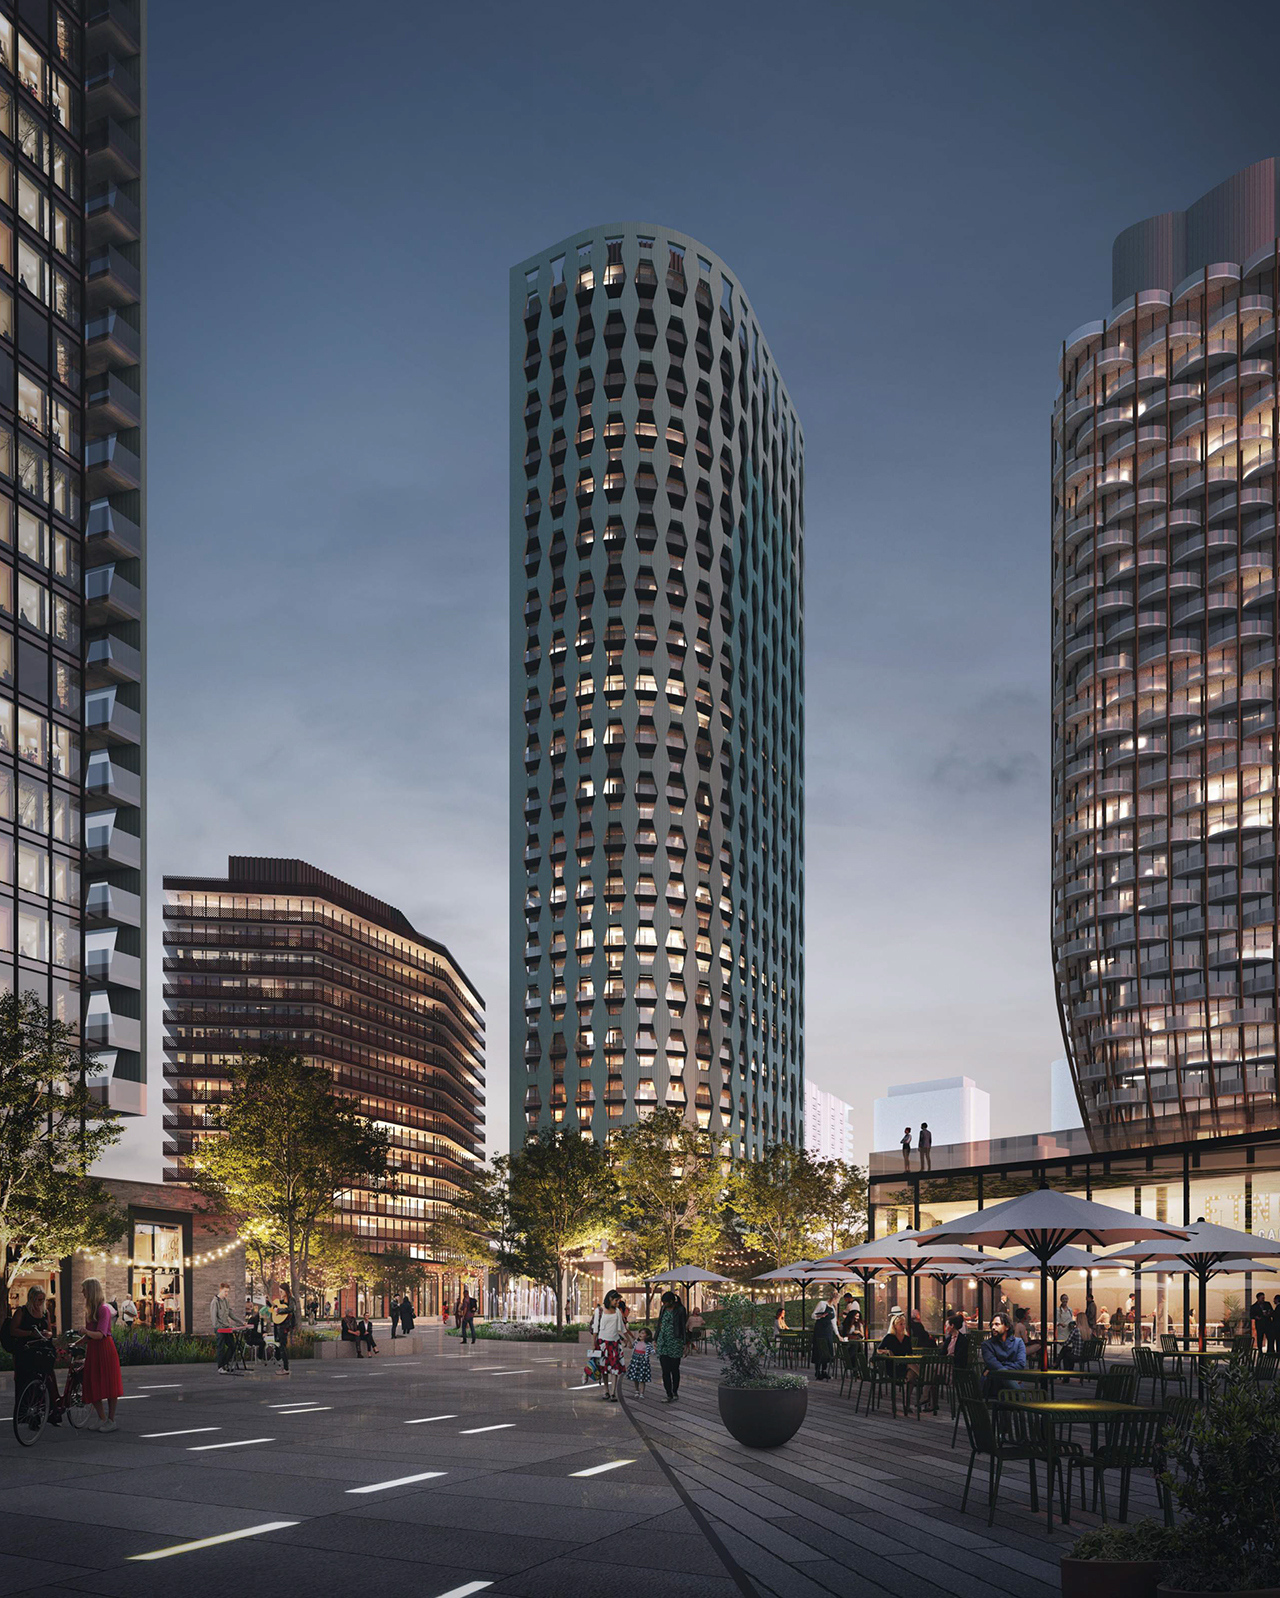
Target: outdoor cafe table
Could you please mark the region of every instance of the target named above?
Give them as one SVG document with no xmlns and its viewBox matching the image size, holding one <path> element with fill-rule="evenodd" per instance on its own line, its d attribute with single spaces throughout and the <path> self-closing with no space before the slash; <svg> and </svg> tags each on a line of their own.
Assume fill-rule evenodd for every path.
<svg viewBox="0 0 1280 1598">
<path fill-rule="evenodd" d="M 941 1350 L 937 1345 L 933 1347 L 921 1347 L 918 1351 L 908 1355 L 894 1355 L 877 1349 L 874 1353 L 875 1360 L 882 1362 L 889 1366 L 891 1375 L 894 1367 L 899 1365 L 908 1366 L 912 1364 L 920 1365 L 932 1355 L 936 1364 L 941 1355 Z M 897 1381 L 890 1383 L 892 1412 L 896 1418 Z M 904 1413 L 909 1414 L 909 1405 L 904 1385 Z M 919 1402 L 916 1414 L 920 1414 Z"/>
<path fill-rule="evenodd" d="M 1204 1398 L 1204 1386 L 1207 1366 L 1214 1361 L 1233 1358 L 1233 1351 L 1224 1349 L 1214 1350 L 1204 1350 L 1192 1349 L 1181 1353 L 1176 1358 L 1192 1360 L 1196 1362 L 1198 1392 Z"/>
<path fill-rule="evenodd" d="M 1069 1429 L 1072 1424 L 1085 1423 L 1090 1425 L 1095 1453 L 1097 1426 L 1108 1419 L 1129 1414 L 1159 1414 L 1164 1412 L 1157 1407 L 1128 1404 L 1116 1401 L 1083 1398 L 1058 1400 L 1037 1398 L 1012 1404 L 992 1403 L 991 1407 L 998 1416 L 1002 1411 L 1036 1414 L 1055 1430 L 1064 1425 Z M 1050 1451 L 1046 1463 L 1047 1524 L 1051 1533 L 1053 1525 L 1053 1478 L 1056 1459 Z M 1070 1492 L 1064 1494 L 1063 1524 L 1070 1524 Z"/>
</svg>

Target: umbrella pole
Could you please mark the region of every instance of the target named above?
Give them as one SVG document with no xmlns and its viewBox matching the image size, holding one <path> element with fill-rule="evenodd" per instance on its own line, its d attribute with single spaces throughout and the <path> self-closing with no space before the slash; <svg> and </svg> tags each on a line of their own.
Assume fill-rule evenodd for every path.
<svg viewBox="0 0 1280 1598">
<path fill-rule="evenodd" d="M 1207 1292 L 1208 1270 L 1202 1266 L 1197 1269 L 1199 1313 L 1199 1347 L 1202 1352 L 1206 1349 L 1207 1325 Z"/>
<path fill-rule="evenodd" d="M 1041 1370 L 1049 1370 L 1048 1308 L 1049 1296 L 1048 1290 L 1049 1270 L 1046 1256 L 1041 1261 L 1040 1304 L 1041 1354 Z"/>
</svg>

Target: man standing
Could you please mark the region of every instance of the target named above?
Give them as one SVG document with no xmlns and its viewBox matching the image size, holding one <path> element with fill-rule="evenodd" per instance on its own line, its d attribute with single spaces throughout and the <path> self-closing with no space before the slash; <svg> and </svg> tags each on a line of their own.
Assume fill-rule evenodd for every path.
<svg viewBox="0 0 1280 1598">
<path fill-rule="evenodd" d="M 229 1299 L 230 1287 L 229 1282 L 222 1282 L 210 1305 L 210 1317 L 215 1337 L 217 1352 L 217 1372 L 230 1374 L 230 1362 L 234 1349 L 235 1332 L 243 1329 L 243 1323 L 235 1318 Z"/>
<path fill-rule="evenodd" d="M 901 1147 L 904 1164 L 904 1171 L 910 1171 L 910 1157 L 912 1142 L 912 1130 L 908 1125 L 904 1130 L 901 1142 Z"/>
<path fill-rule="evenodd" d="M 470 1331 L 472 1345 L 476 1343 L 476 1335 L 474 1325 L 474 1317 L 478 1306 L 476 1300 L 472 1297 L 468 1288 L 463 1287 L 459 1310 L 459 1322 L 461 1330 L 461 1341 L 465 1348 L 466 1344 L 468 1328 Z"/>
<path fill-rule="evenodd" d="M 398 1299 L 393 1295 L 389 1298 L 390 1335 L 392 1340 L 396 1340 L 400 1319 L 400 1307 Z"/>
<path fill-rule="evenodd" d="M 1253 1346 L 1262 1352 L 1267 1347 L 1271 1322 L 1271 1307 L 1264 1292 L 1259 1291 L 1249 1309 Z"/>
<path fill-rule="evenodd" d="M 921 1170 L 931 1170 L 931 1158 L 932 1134 L 928 1127 L 927 1122 L 922 1122 L 920 1126 L 917 1141 Z"/>
</svg>

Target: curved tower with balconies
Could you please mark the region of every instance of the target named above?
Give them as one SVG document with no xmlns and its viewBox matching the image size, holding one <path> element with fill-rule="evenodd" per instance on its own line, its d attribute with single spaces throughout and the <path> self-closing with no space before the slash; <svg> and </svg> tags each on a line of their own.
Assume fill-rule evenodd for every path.
<svg viewBox="0 0 1280 1598">
<path fill-rule="evenodd" d="M 665 1104 L 727 1137 L 746 1156 L 777 1140 L 799 1141 L 803 1114 L 803 442 L 798 420 L 748 301 L 727 267 L 695 240 L 666 229 L 625 224 L 584 230 L 513 268 L 511 283 L 512 814 L 512 1141 L 538 1126 L 565 1124 L 596 1136 Z"/>
<path fill-rule="evenodd" d="M 1275 1119 L 1277 1109 L 1276 816 L 1277 519 L 1276 374 L 1280 366 L 1280 209 L 1277 162 L 1267 159 L 1226 181 L 1186 211 L 1151 218 L 1119 235 L 1113 257 L 1115 307 L 1107 318 L 1079 328 L 1063 347 L 1053 427 L 1054 957 L 1063 1029 L 1086 1124 L 1102 1132 L 1141 1122 L 1146 1136 Z"/>
</svg>

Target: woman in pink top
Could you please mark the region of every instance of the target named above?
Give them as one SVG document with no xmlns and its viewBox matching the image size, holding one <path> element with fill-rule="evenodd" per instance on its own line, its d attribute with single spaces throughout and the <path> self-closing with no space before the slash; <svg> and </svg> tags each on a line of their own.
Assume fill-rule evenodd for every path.
<svg viewBox="0 0 1280 1598">
<path fill-rule="evenodd" d="M 100 1280 L 89 1278 L 82 1283 L 82 1294 L 84 1299 L 87 1346 L 82 1388 L 84 1400 L 93 1404 L 99 1419 L 98 1431 L 109 1432 L 118 1429 L 115 1418 L 117 1403 L 123 1392 L 121 1369 L 117 1352 L 111 1332 L 112 1310 L 104 1301 L 104 1291 Z"/>
</svg>

